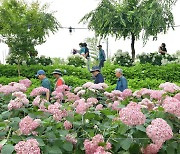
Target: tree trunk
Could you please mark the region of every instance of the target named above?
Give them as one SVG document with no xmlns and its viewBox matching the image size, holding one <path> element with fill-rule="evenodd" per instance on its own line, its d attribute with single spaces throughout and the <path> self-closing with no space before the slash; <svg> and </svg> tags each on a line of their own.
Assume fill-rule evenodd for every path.
<svg viewBox="0 0 180 154">
<path fill-rule="evenodd" d="M 133 63 L 135 60 L 135 37 L 134 33 L 131 33 L 132 38 L 131 43 L 132 57 Z"/>
</svg>

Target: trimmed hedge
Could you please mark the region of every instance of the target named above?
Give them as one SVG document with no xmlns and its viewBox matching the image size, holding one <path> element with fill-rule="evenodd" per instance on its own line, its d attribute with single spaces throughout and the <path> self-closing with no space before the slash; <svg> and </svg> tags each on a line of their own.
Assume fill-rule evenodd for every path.
<svg viewBox="0 0 180 154">
<path fill-rule="evenodd" d="M 146 80 L 146 78 L 159 80 L 163 80 L 169 82 L 175 82 L 179 83 L 180 81 L 180 64 L 168 64 L 164 66 L 154 66 L 150 64 L 140 64 L 130 67 L 122 67 L 118 65 L 116 65 L 106 64 L 102 71 L 103 74 L 106 80 L 113 85 L 114 84 L 116 84 L 117 78 L 116 80 L 115 73 L 115 69 L 118 68 L 122 68 L 124 73 L 124 76 L 128 79 L 133 79 Z"/>
<path fill-rule="evenodd" d="M 105 67 L 103 68 L 102 73 L 104 76 L 106 81 L 109 85 L 113 85 L 117 83 L 117 79 L 115 76 L 115 69 L 119 67 L 123 69 L 124 73 L 124 75 L 129 81 L 129 85 L 133 85 L 132 87 L 133 89 L 137 89 L 139 87 L 144 87 L 144 83 L 146 88 L 148 88 L 146 85 L 150 83 L 150 88 L 156 88 L 154 87 L 153 87 L 153 83 L 157 85 L 160 83 L 165 82 L 169 82 L 180 83 L 180 64 L 170 64 L 163 66 L 154 66 L 150 64 L 139 64 L 135 66 L 129 67 L 122 67 L 118 65 L 113 65 L 109 63 L 106 63 Z M 21 66 L 21 74 L 24 78 L 28 78 L 30 79 L 35 78 L 35 75 L 38 69 L 43 69 L 46 71 L 47 77 L 51 79 L 54 83 L 54 78 L 52 74 L 53 70 L 57 68 L 61 69 L 64 75 L 63 77 L 68 85 L 74 87 L 79 86 L 90 80 L 91 80 L 91 75 L 86 68 L 80 68 L 72 66 L 65 65 L 45 66 L 41 66 L 37 65 L 39 66 Z M 12 81 L 18 81 L 17 76 L 17 68 L 14 64 L 13 66 L 9 65 L 0 65 L 0 77 L 4 77 L 0 81 L 1 84 L 6 84 Z M 66 73 L 63 71 L 66 70 Z"/>
<path fill-rule="evenodd" d="M 48 78 L 53 78 L 52 71 L 53 73 L 54 69 L 60 69 L 64 75 L 71 76 L 75 76 L 80 78 L 81 79 L 85 79 L 89 80 L 91 79 L 91 75 L 86 68 L 81 68 L 72 66 L 64 65 L 59 65 L 47 66 L 37 65 L 34 65 L 30 66 L 20 66 L 21 77 L 22 76 L 30 79 L 31 78 L 35 78 L 35 74 L 36 74 L 38 70 L 43 69 L 45 71 Z M 15 77 L 19 76 L 18 75 L 17 65 L 0 65 L 0 77 L 4 76 L 8 78 Z"/>
</svg>

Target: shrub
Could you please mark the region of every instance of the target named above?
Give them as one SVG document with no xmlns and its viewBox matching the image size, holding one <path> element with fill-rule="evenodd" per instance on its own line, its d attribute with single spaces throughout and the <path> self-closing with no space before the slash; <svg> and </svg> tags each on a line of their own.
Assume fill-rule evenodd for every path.
<svg viewBox="0 0 180 154">
<path fill-rule="evenodd" d="M 87 79 L 87 80 L 91 79 L 91 75 L 86 68 L 78 68 L 74 66 L 62 65 L 45 66 L 39 65 L 33 65 L 28 67 L 26 66 L 20 66 L 21 77 L 22 76 L 30 79 L 31 78 L 35 78 L 35 75 L 39 69 L 43 69 L 45 71 L 48 78 L 52 78 L 53 77 L 52 72 L 55 71 L 53 70 L 58 68 L 62 71 L 63 75 L 74 76 L 76 76 L 82 79 Z M 17 71 L 18 73 L 17 66 L 15 65 L 0 65 L 0 77 L 4 76 L 8 78 L 15 77 L 19 76 L 18 75 Z"/>
<path fill-rule="evenodd" d="M 72 65 L 76 67 L 81 67 L 82 68 L 86 66 L 86 59 L 82 56 L 78 54 L 74 54 L 76 55 L 73 55 L 69 57 L 68 58 L 68 63 L 66 64 L 71 65 Z"/>
<path fill-rule="evenodd" d="M 161 65 L 168 62 L 174 61 L 178 58 L 169 54 L 162 55 L 156 52 L 154 53 L 146 53 L 148 54 L 142 53 L 141 55 L 137 55 L 137 58 L 139 58 L 141 64 L 144 64 L 149 63 L 153 65 Z"/>
<path fill-rule="evenodd" d="M 146 78 L 160 80 L 168 81 L 173 82 L 179 82 L 180 70 L 180 64 L 168 64 L 164 66 L 156 66 L 149 64 L 141 64 L 130 67 L 124 67 L 116 65 L 111 65 L 108 63 L 107 62 L 105 66 L 102 70 L 102 72 L 107 81 L 113 85 L 114 84 L 116 84 L 117 78 L 116 80 L 115 73 L 115 69 L 120 67 L 121 68 L 123 69 L 124 75 L 127 79 L 133 79 L 137 78 L 140 80 L 145 80 Z"/>
<path fill-rule="evenodd" d="M 112 60 L 114 64 L 114 65 L 118 65 L 117 64 L 121 66 L 132 66 L 133 62 L 132 58 L 131 57 L 128 52 L 122 52 L 122 50 L 118 50 L 114 55 L 112 58 Z"/>
<path fill-rule="evenodd" d="M 32 65 L 41 65 L 45 66 L 53 64 L 52 63 L 52 61 L 50 57 L 46 58 L 48 57 L 42 56 L 40 57 L 33 57 L 25 59 L 19 63 L 21 64 L 19 65 L 29 65 L 27 66 Z M 14 65 L 18 64 L 17 60 L 15 59 L 17 58 L 11 55 L 7 58 L 6 63 L 7 63 L 11 65 Z"/>
</svg>

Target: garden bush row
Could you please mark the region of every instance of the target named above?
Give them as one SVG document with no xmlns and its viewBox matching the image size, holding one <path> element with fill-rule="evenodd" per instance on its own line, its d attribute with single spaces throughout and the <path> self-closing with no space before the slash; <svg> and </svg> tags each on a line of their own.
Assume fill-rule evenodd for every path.
<svg viewBox="0 0 180 154">
<path fill-rule="evenodd" d="M 113 65 L 109 63 L 106 63 L 105 67 L 102 69 L 102 73 L 109 84 L 112 85 L 116 84 L 117 78 L 116 80 L 115 73 L 115 69 L 119 67 L 123 69 L 125 77 L 130 80 L 131 79 L 135 79 L 136 83 L 136 85 L 140 84 L 141 81 L 146 80 L 147 77 L 151 80 L 160 80 L 178 83 L 180 82 L 180 64 L 170 64 L 163 66 L 153 66 L 150 64 L 140 64 L 130 67 L 124 67 L 117 65 Z M 91 80 L 91 75 L 86 68 L 81 68 L 72 66 L 64 65 L 57 65 L 53 66 L 45 66 L 47 67 L 41 66 L 28 66 L 30 67 L 25 66 L 21 66 L 20 70 L 21 72 L 21 76 L 31 79 L 31 78 L 35 78 L 35 75 L 38 69 L 44 69 L 46 73 L 48 78 L 53 78 L 52 74 L 53 70 L 57 68 L 61 69 L 64 76 L 68 85 L 77 86 L 79 85 L 79 82 L 84 83 L 83 81 L 87 80 Z M 17 77 L 17 67 L 14 65 L 0 65 L 0 77 L 4 77 L 8 78 Z M 68 77 L 68 76 L 72 76 L 73 77 Z"/>
</svg>

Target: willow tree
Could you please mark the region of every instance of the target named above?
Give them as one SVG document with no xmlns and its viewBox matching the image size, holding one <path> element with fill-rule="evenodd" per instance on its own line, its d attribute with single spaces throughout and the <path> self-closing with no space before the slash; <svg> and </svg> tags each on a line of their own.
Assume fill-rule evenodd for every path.
<svg viewBox="0 0 180 154">
<path fill-rule="evenodd" d="M 96 35 L 104 38 L 109 35 L 114 36 L 118 39 L 122 37 L 125 39 L 131 39 L 131 43 L 132 57 L 133 61 L 135 58 L 135 41 L 142 38 L 144 43 L 148 40 L 150 36 L 156 37 L 160 33 L 167 33 L 168 29 L 174 26 L 174 20 L 172 12 L 172 7 L 176 2 L 178 0 L 120 0 L 101 0 L 101 1 L 95 10 L 93 10 L 84 16 L 81 20 L 84 24 L 88 24 L 88 28 L 95 31 Z"/>
</svg>

